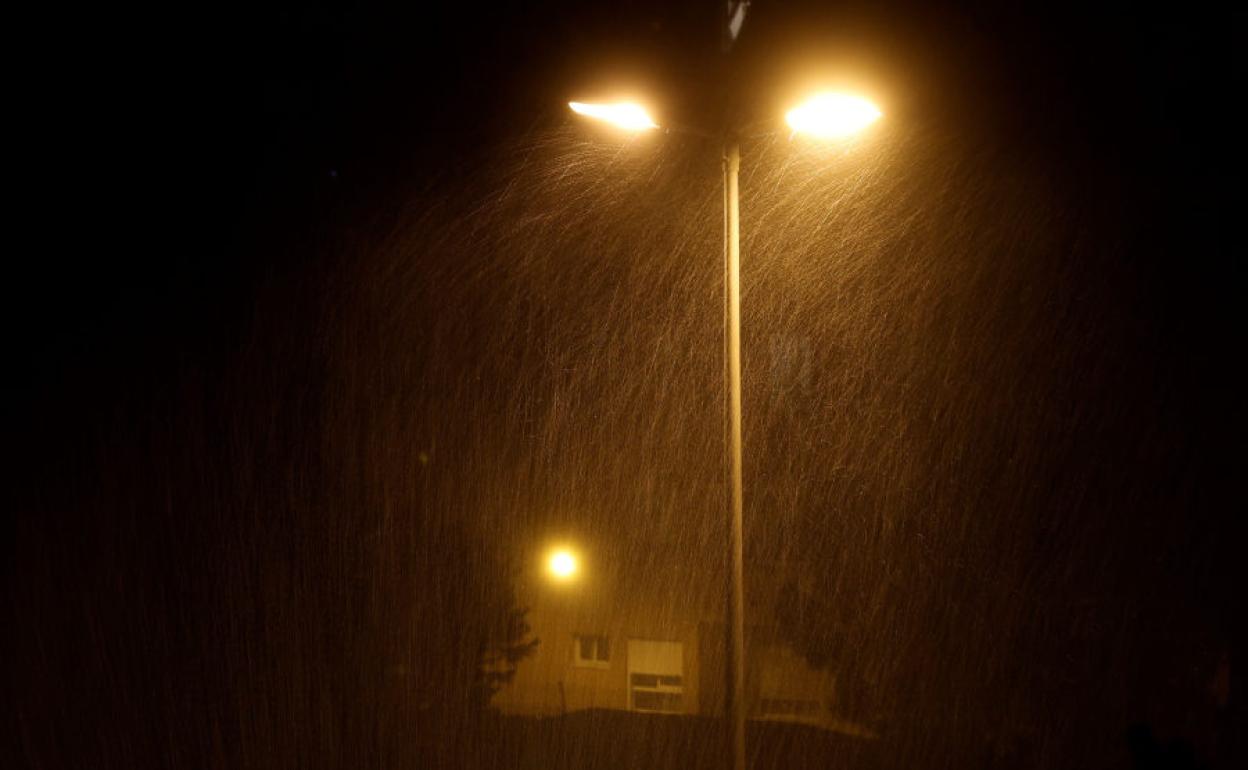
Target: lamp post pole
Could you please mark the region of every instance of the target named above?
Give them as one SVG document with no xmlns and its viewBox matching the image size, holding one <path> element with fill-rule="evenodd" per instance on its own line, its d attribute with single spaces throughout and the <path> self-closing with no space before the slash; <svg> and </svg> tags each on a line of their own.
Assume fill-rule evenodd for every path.
<svg viewBox="0 0 1248 770">
<path fill-rule="evenodd" d="M 725 112 L 722 160 L 724 181 L 725 268 L 724 273 L 724 341 L 726 417 L 725 434 L 730 470 L 727 607 L 725 637 L 726 663 L 725 677 L 728 755 L 731 759 L 731 770 L 745 770 L 746 718 L 744 621 L 743 510 L 742 425 L 740 317 L 739 139 L 734 130 L 732 109 Z M 730 0 L 721 6 L 724 10 L 721 25 L 721 51 L 726 55 L 732 48 L 740 32 L 750 4 L 749 0 Z M 725 69 L 724 85 L 730 80 Z"/>
<path fill-rule="evenodd" d="M 746 697 L 745 692 L 745 609 L 743 567 L 743 509 L 741 344 L 740 335 L 739 135 L 730 128 L 735 123 L 727 113 L 724 125 L 729 127 L 723 135 L 722 166 L 724 181 L 724 362 L 725 393 L 724 434 L 729 481 L 728 508 L 728 550 L 725 633 L 725 709 L 728 725 L 726 747 L 732 770 L 745 770 Z M 866 100 L 841 94 L 819 94 L 787 115 L 787 120 L 794 131 L 830 138 L 847 136 L 881 117 L 879 111 Z M 569 101 L 569 107 L 579 114 L 605 121 L 631 132 L 661 128 L 640 105 L 632 103 L 596 104 Z M 728 4 L 727 46 L 739 30 L 747 0 Z M 685 131 L 704 137 L 711 136 L 705 132 L 671 127 L 665 130 Z"/>
<path fill-rule="evenodd" d="M 735 136 L 729 135 L 724 139 L 723 154 L 725 246 L 725 327 L 726 435 L 730 470 L 728 610 L 726 628 L 726 682 L 729 752 L 732 759 L 732 770 L 745 770 L 745 730 L 746 726 L 744 627 L 742 431 L 740 315 L 739 167 L 740 161 L 739 142 Z"/>
</svg>

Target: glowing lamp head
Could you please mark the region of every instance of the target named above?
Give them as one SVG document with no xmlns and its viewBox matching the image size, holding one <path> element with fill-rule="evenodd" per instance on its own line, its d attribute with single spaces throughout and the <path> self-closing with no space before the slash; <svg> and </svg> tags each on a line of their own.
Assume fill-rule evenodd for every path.
<svg viewBox="0 0 1248 770">
<path fill-rule="evenodd" d="M 881 117 L 881 112 L 873 103 L 860 97 L 837 93 L 819 93 L 786 114 L 786 121 L 795 132 L 826 139 L 847 137 L 860 131 Z"/>
<path fill-rule="evenodd" d="M 578 571 L 578 563 L 575 555 L 567 549 L 557 549 L 550 554 L 547 563 L 547 571 L 554 580 L 562 582 L 568 581 L 575 577 Z"/>
<path fill-rule="evenodd" d="M 625 102 L 606 104 L 590 104 L 578 102 L 569 102 L 569 107 L 578 114 L 604 121 L 624 130 L 635 131 L 651 130 L 659 127 L 652 119 L 645 108 L 635 103 Z"/>
</svg>

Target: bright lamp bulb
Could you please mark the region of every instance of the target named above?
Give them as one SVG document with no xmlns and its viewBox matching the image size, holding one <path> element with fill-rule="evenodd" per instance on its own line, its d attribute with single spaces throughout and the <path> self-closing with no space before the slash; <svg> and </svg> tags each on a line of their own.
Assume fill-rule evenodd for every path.
<svg viewBox="0 0 1248 770">
<path fill-rule="evenodd" d="M 567 580 L 571 578 L 576 574 L 578 566 L 575 555 L 566 550 L 557 550 L 550 555 L 548 562 L 548 570 L 553 577 L 558 580 Z"/>
<path fill-rule="evenodd" d="M 609 104 L 591 104 L 576 102 L 569 102 L 569 107 L 576 113 L 604 121 L 623 129 L 633 131 L 648 130 L 658 128 L 658 126 L 643 107 L 635 103 L 625 102 Z"/>
<path fill-rule="evenodd" d="M 881 112 L 873 103 L 860 97 L 835 93 L 823 93 L 814 96 L 801 105 L 789 111 L 786 116 L 786 121 L 795 132 L 807 134 L 820 138 L 838 138 L 851 135 L 861 130 L 881 117 Z"/>
</svg>

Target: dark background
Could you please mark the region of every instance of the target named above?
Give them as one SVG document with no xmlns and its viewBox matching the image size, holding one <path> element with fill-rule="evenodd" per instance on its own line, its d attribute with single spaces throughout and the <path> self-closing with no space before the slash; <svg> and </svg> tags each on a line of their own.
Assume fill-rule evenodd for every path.
<svg viewBox="0 0 1248 770">
<path fill-rule="evenodd" d="M 470 179 L 514 137 L 563 123 L 563 101 L 625 71 L 685 122 L 712 122 L 718 78 L 714 2 L 388 6 L 365 4 L 82 10 L 22 22 L 13 33 L 27 38 L 13 113 L 18 218 L 7 262 L 6 465 L 17 533 L 7 568 L 19 766 L 300 764 L 301 751 L 286 746 L 269 759 L 246 734 L 195 717 L 286 701 L 248 696 L 248 687 L 314 703 L 319 696 L 291 690 L 307 680 L 276 663 L 255 678 L 251 648 L 266 602 L 239 599 L 255 585 L 240 575 L 265 562 L 303 563 L 298 523 L 316 519 L 320 485 L 299 469 L 324 461 L 326 411 L 337 375 L 315 343 L 337 333 L 332 307 L 350 297 L 333 279 L 411 216 L 409 202 L 472 195 Z M 1122 196 L 1105 204 L 1127 255 L 1077 274 L 1089 297 L 1134 320 L 1130 335 L 1111 336 L 1111 358 L 1149 376 L 1088 389 L 1090 411 L 1151 415 L 1166 501 L 1138 521 L 1083 522 L 1071 551 L 1060 532 L 1038 540 L 1029 558 L 1096 567 L 1099 531 L 1127 540 L 1113 562 L 1144 627 L 1157 632 L 1130 659 L 1123 713 L 1089 712 L 1090 729 L 1120 748 L 1133 722 L 1196 745 L 1219 767 L 1242 757 L 1242 524 L 1238 491 L 1243 401 L 1239 375 L 1241 267 L 1232 231 L 1240 200 L 1244 17 L 1210 3 L 1152 9 L 1075 3 L 758 3 L 746 23 L 732 72 L 746 114 L 766 116 L 790 63 L 823 59 L 871 73 L 903 115 L 934 115 L 970 136 L 1005 137 L 1006 152 L 1052 170 L 1071 191 L 1085 178 Z M 293 570 L 291 618 L 316 619 L 325 596 L 351 595 L 366 557 L 338 567 Z M 351 598 L 327 603 L 325 661 L 349 658 Z M 1072 675 L 1069 698 L 1035 710 L 1056 720 L 1099 682 Z M 1065 457 L 1078 467 L 1139 434 L 1123 431 Z M 327 766 L 352 755 L 352 727 L 345 727 L 329 753 L 306 752 Z M 1019 665 L 1061 671 L 1060 655 L 1080 656 L 1074 634 L 1052 661 Z M 1231 695 L 1208 695 L 1209 715 L 1193 715 L 1221 675 Z M 1037 484 L 1062 489 L 1059 462 Z M 485 327 L 491 319 L 468 310 L 465 324 Z M 273 368 L 301 384 L 275 387 Z M 1099 665 L 1080 658 L 1069 670 L 1096 672 Z M 1114 477 L 1127 486 L 1145 481 L 1124 470 Z M 1057 758 L 1039 751 L 1030 761 L 1052 767 Z"/>
<path fill-rule="evenodd" d="M 78 11 L 65 20 L 38 19 L 26 25 L 41 44 L 18 94 L 32 96 L 16 122 L 29 144 L 16 155 L 20 171 L 33 171 L 22 201 L 62 226 L 43 248 L 13 260 L 21 281 L 13 299 L 31 333 L 13 333 L 12 344 L 37 356 L 73 360 L 103 345 L 137 351 L 150 335 L 152 313 L 176 322 L 159 324 L 172 336 L 214 337 L 249 302 L 248 285 L 301 259 L 309 222 L 385 215 L 402 193 L 544 119 L 568 97 L 628 72 L 630 80 L 661 93 L 666 106 L 697 100 L 715 76 L 715 4 L 619 3 L 608 9 L 553 3 L 416 8 L 347 4 L 204 8 L 194 12 Z M 934 105 L 972 125 L 995 124 L 1073 166 L 1094 155 L 1174 217 L 1202 217 L 1185 235 L 1215 239 L 1236 153 L 1233 93 L 1242 72 L 1242 16 L 1201 4 L 1157 9 L 985 3 L 789 3 L 755 6 L 737 54 L 744 100 L 770 107 L 768 88 L 793 61 L 861 62 L 910 108 Z M 1203 272 L 1156 265 L 1180 281 L 1201 281 Z M 1188 258 L 1202 260 L 1226 245 L 1191 249 Z M 1218 304 L 1192 299 L 1177 316 Z M 66 238 L 72 243 L 40 259 L 53 243 Z M 48 353 L 61 344 L 76 352 L 72 357 Z"/>
</svg>

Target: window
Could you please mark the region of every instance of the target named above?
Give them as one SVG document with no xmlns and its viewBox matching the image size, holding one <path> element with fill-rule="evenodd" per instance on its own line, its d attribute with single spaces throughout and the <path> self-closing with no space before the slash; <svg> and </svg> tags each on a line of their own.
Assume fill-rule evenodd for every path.
<svg viewBox="0 0 1248 770">
<path fill-rule="evenodd" d="M 679 642 L 652 641 L 629 639 L 628 645 L 629 695 L 631 708 L 637 711 L 675 713 L 683 713 L 683 645 Z"/>
<path fill-rule="evenodd" d="M 608 636 L 603 635 L 577 635 L 574 639 L 574 664 L 583 667 L 608 668 L 610 659 L 610 648 Z"/>
<path fill-rule="evenodd" d="M 640 711 L 678 713 L 682 712 L 682 676 L 663 676 L 643 674 L 632 674 L 630 681 L 634 709 Z"/>
</svg>

